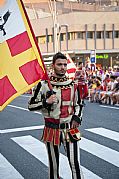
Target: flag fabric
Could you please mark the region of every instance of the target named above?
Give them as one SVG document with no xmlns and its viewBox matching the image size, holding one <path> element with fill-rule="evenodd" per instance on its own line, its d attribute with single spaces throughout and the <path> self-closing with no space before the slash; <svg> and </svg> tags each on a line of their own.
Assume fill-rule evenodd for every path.
<svg viewBox="0 0 119 179">
<path fill-rule="evenodd" d="M 7 0 L 5 4 L 1 7 L 0 8 L 0 111 L 1 111 L 14 99 L 25 92 L 32 88 L 37 83 L 42 79 L 46 79 L 47 75 L 40 51 L 36 42 L 35 37 L 33 32 L 27 15 L 22 1 L 20 0 Z"/>
<path fill-rule="evenodd" d="M 69 78 L 74 79 L 76 70 L 77 68 L 73 61 L 69 55 L 70 54 L 65 54 L 67 58 L 67 73 Z"/>
</svg>

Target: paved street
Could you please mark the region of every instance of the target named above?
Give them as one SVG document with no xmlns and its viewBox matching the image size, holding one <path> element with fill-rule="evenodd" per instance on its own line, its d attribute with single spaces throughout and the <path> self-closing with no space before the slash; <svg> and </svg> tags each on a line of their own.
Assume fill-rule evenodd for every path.
<svg viewBox="0 0 119 179">
<path fill-rule="evenodd" d="M 27 104 L 29 99 L 29 95 L 22 95 L 14 100 L 5 110 L 0 113 L 0 179 L 47 179 L 48 173 L 48 164 L 46 151 L 44 145 L 40 139 L 42 134 L 43 126 L 44 125 L 42 115 L 38 112 L 31 112 L 27 110 Z M 81 154 L 81 164 L 85 179 L 119 179 L 119 107 L 106 105 L 100 105 L 96 103 L 90 103 L 86 100 L 86 105 L 84 111 L 83 120 L 82 124 L 80 128 L 82 134 L 82 138 L 80 142 Z M 61 147 L 61 152 L 60 159 L 61 163 L 60 168 L 60 174 L 61 178 L 67 179 L 71 179 L 70 169 L 68 163 L 63 147 Z"/>
</svg>

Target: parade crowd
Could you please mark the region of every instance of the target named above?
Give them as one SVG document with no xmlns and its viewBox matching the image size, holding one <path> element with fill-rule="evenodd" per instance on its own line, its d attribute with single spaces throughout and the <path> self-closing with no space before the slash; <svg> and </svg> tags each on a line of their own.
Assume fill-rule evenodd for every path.
<svg viewBox="0 0 119 179">
<path fill-rule="evenodd" d="M 90 102 L 95 102 L 101 104 L 119 105 L 119 67 L 111 68 L 110 66 L 109 68 L 105 70 L 101 68 L 98 69 L 98 67 L 95 71 L 91 71 L 88 67 L 85 71 L 85 72 L 82 70 L 80 70 L 80 74 L 77 78 L 79 82 L 79 87 L 82 95 L 83 92 L 82 98 L 85 99 L 83 98 L 89 99 Z"/>
</svg>

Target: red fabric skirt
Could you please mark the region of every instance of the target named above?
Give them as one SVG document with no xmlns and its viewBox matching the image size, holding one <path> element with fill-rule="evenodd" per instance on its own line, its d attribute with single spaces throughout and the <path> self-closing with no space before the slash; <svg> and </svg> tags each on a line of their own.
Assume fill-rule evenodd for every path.
<svg viewBox="0 0 119 179">
<path fill-rule="evenodd" d="M 44 142 L 53 142 L 55 146 L 56 145 L 59 145 L 60 143 L 60 129 L 56 129 L 45 127 L 44 128 L 42 139 Z"/>
</svg>

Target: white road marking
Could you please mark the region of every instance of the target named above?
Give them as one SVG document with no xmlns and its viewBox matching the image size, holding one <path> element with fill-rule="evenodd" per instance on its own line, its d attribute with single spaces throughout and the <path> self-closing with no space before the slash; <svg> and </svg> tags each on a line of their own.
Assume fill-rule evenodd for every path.
<svg viewBox="0 0 119 179">
<path fill-rule="evenodd" d="M 100 107 L 105 108 L 115 109 L 119 110 L 119 107 L 108 106 L 100 105 L 99 104 Z"/>
<path fill-rule="evenodd" d="M 28 96 L 26 95 L 22 95 L 19 97 L 24 97 L 29 98 L 33 95 L 29 94 Z"/>
<path fill-rule="evenodd" d="M 29 111 L 28 109 L 17 106 L 11 105 L 7 105 L 10 107 L 22 110 Z"/>
<path fill-rule="evenodd" d="M 46 149 L 45 144 L 41 142 L 33 137 L 29 135 L 30 136 L 15 137 L 11 139 L 23 148 L 32 155 L 40 161 L 47 166 L 48 166 L 48 161 Z M 62 178 L 67 179 L 71 179 L 71 172 L 67 158 L 67 157 L 60 153 L 60 174 Z M 84 178 L 87 179 L 101 179 L 100 177 L 83 167 L 82 167 L 84 175 Z"/>
<path fill-rule="evenodd" d="M 44 125 L 40 125 L 42 126 L 34 126 L 26 127 L 18 128 L 8 129 L 0 130 L 0 132 L 1 134 L 15 132 L 26 131 L 30 130 L 43 129 L 44 127 Z"/>
<path fill-rule="evenodd" d="M 21 175 L 8 161 L 1 153 L 0 155 L 0 179 L 24 179 Z"/>
<path fill-rule="evenodd" d="M 11 105 L 7 105 L 10 107 L 22 110 L 35 113 L 38 114 L 43 114 L 41 112 L 33 111 L 29 111 L 28 109 L 17 106 Z"/>
<path fill-rule="evenodd" d="M 90 140 L 86 139 L 82 137 L 82 140 L 80 142 L 81 149 L 82 149 L 102 159 L 118 167 L 119 167 L 119 160 L 116 159 L 119 159 L 119 152 L 116 151 L 104 146 Z"/>
<path fill-rule="evenodd" d="M 85 129 L 86 130 L 93 133 L 103 136 L 107 138 L 110 138 L 111 139 L 119 142 L 119 132 L 116 132 L 108 129 L 102 128 L 101 127 L 99 128 Z"/>
</svg>

